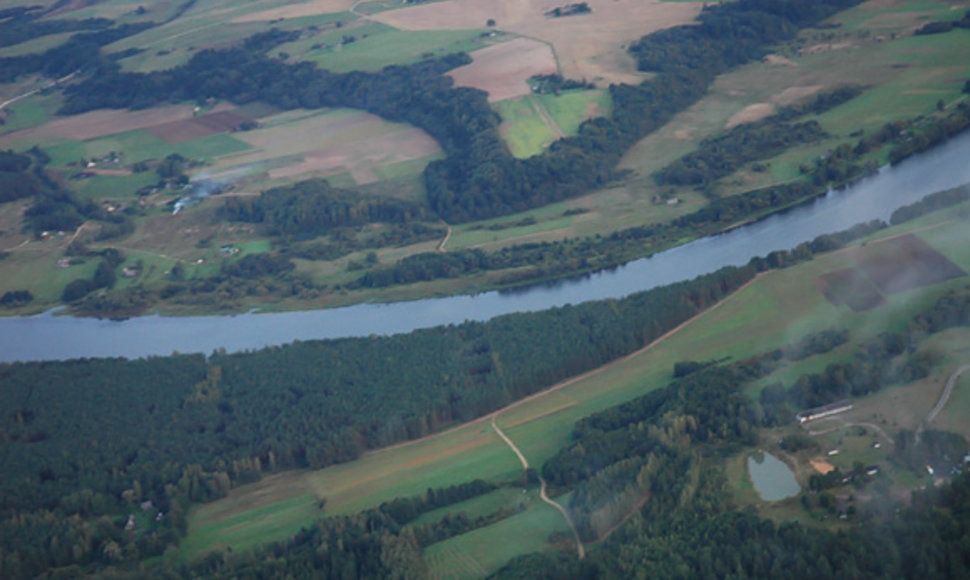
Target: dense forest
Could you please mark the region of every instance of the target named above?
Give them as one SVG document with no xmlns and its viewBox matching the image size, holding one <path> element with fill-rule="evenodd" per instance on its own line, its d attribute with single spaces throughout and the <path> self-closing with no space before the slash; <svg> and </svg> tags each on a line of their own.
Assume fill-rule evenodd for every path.
<svg viewBox="0 0 970 580">
<path fill-rule="evenodd" d="M 299 182 L 293 185 L 275 188 L 263 192 L 256 198 L 229 198 L 224 211 L 228 220 L 267 224 L 274 235 L 303 237 L 327 234 L 336 228 L 368 224 L 378 222 L 404 224 L 429 218 L 429 211 L 419 204 L 384 197 L 362 196 L 356 192 L 331 187 L 326 180 L 316 179 Z"/>
</svg>

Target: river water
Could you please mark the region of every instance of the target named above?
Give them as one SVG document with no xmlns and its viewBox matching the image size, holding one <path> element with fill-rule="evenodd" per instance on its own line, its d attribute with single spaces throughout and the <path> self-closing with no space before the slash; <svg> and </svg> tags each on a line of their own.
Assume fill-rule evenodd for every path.
<svg viewBox="0 0 970 580">
<path fill-rule="evenodd" d="M 301 340 L 409 332 L 415 329 L 470 320 L 486 320 L 502 314 L 529 311 L 599 299 L 616 298 L 712 272 L 725 265 L 743 265 L 753 257 L 792 247 L 823 234 L 842 230 L 860 222 L 888 218 L 896 208 L 913 202 L 930 193 L 970 182 L 970 131 L 944 144 L 893 167 L 887 167 L 843 190 L 833 190 L 815 201 L 720 235 L 710 236 L 613 269 L 567 280 L 508 292 L 493 292 L 388 304 L 365 304 L 325 310 L 224 316 L 164 317 L 153 315 L 118 321 L 56 316 L 49 312 L 32 317 L 0 318 L 0 362 L 119 356 L 133 358 L 182 352 L 210 352 L 221 347 L 231 352 Z"/>
</svg>

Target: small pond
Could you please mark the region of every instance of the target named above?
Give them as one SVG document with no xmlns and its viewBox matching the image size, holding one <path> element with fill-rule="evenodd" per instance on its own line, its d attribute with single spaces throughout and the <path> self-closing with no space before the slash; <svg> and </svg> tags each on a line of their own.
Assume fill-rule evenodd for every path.
<svg viewBox="0 0 970 580">
<path fill-rule="evenodd" d="M 775 501 L 796 495 L 802 490 L 796 480 L 793 473 L 785 463 L 770 454 L 759 452 L 749 456 L 747 462 L 749 474 L 755 487 L 762 498 L 767 501 Z"/>
</svg>

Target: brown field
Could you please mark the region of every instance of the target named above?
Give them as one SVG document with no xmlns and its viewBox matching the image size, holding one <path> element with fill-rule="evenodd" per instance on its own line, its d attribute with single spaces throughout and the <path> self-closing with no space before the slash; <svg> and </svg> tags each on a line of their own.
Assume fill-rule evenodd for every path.
<svg viewBox="0 0 970 580">
<path fill-rule="evenodd" d="M 448 74 L 455 79 L 455 85 L 478 88 L 487 92 L 491 102 L 522 96 L 530 93 L 528 78 L 538 75 L 553 74 L 557 72 L 556 60 L 551 48 L 543 42 L 526 38 L 519 38 L 507 42 L 487 47 L 472 53 L 473 63 L 455 69 Z"/>
<path fill-rule="evenodd" d="M 178 143 L 194 139 L 213 135 L 228 132 L 243 123 L 253 119 L 233 111 L 221 111 L 192 118 L 163 123 L 144 128 L 146 132 L 169 143 Z"/>
<path fill-rule="evenodd" d="M 836 306 L 847 305 L 854 311 L 864 311 L 880 305 L 884 302 L 883 297 L 873 285 L 871 281 L 860 272 L 853 269 L 844 269 L 819 276 L 817 280 L 820 290 L 829 302 Z"/>
<path fill-rule="evenodd" d="M 860 268 L 879 288 L 885 294 L 898 293 L 964 276 L 966 272 L 915 235 L 907 234 L 876 244 L 872 244 L 855 251 L 853 256 Z"/>
<path fill-rule="evenodd" d="M 360 184 L 371 183 L 379 179 L 373 170 L 381 166 L 425 157 L 440 152 L 437 142 L 421 130 L 409 126 L 390 123 L 370 114 L 358 111 L 322 114 L 257 130 L 237 133 L 235 137 L 251 145 L 255 151 L 228 156 L 216 162 L 214 169 L 219 174 L 240 166 L 273 163 L 273 167 L 265 167 L 271 178 L 307 177 L 311 174 L 326 175 L 348 172 Z"/>
<path fill-rule="evenodd" d="M 356 2 L 352 0 L 312 0 L 308 2 L 299 3 L 247 14 L 234 18 L 232 22 L 241 23 L 276 20 L 290 18 L 296 18 L 321 14 L 335 13 L 348 11 Z"/>
<path fill-rule="evenodd" d="M 30 139 L 48 137 L 63 138 L 77 140 L 86 140 L 113 134 L 150 127 L 162 124 L 193 119 L 194 107 L 190 105 L 171 105 L 136 111 L 128 111 L 109 109 L 101 109 L 73 116 L 56 118 L 41 126 L 12 132 L 0 137 L 0 145 L 23 139 Z M 234 106 L 228 103 L 221 103 L 214 108 L 213 112 L 230 111 Z"/>
<path fill-rule="evenodd" d="M 414 6 L 376 14 L 371 18 L 403 30 L 481 29 L 485 27 L 487 20 L 494 19 L 499 29 L 546 42 L 552 45 L 561 73 L 568 78 L 583 79 L 603 84 L 623 82 L 639 82 L 644 76 L 636 71 L 634 62 L 624 49 L 626 45 L 647 34 L 673 26 L 692 22 L 701 9 L 702 3 L 684 2 L 661 2 L 654 0 L 588 0 L 592 13 L 560 18 L 546 18 L 545 12 L 569 3 L 562 0 L 498 0 L 491 2 L 476 0 L 447 0 L 430 4 Z"/>
</svg>

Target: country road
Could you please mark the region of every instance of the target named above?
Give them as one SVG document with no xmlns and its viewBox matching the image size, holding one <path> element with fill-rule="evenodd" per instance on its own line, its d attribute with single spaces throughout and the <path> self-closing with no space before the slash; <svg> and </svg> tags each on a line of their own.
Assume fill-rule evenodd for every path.
<svg viewBox="0 0 970 580">
<path fill-rule="evenodd" d="M 540 485 L 540 497 L 542 501 L 552 506 L 561 513 L 569 526 L 574 536 L 577 546 L 578 558 L 583 559 L 585 555 L 585 549 L 572 519 L 568 512 L 562 505 L 548 497 L 547 492 L 547 483 L 540 475 L 539 479 Z M 491 417 L 491 425 L 493 429 L 505 443 L 509 446 L 519 459 L 523 467 L 523 470 L 528 470 L 529 466 L 528 460 L 514 443 L 498 426 L 496 420 L 496 414 Z"/>
</svg>

